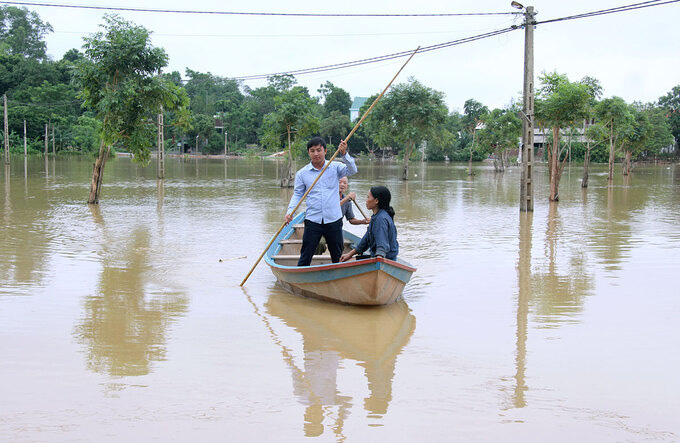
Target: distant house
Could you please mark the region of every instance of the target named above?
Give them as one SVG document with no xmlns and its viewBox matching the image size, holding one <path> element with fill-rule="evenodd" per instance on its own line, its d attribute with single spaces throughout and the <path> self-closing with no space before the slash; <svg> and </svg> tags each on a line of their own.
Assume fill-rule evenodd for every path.
<svg viewBox="0 0 680 443">
<path fill-rule="evenodd" d="M 573 130 L 571 134 L 573 141 L 583 143 L 587 142 L 587 137 L 584 135 L 587 128 L 595 123 L 595 119 L 587 119 L 582 122 L 581 127 L 567 128 L 561 128 L 560 131 L 561 137 L 568 137 L 572 128 Z M 552 135 L 552 131 L 551 128 L 547 128 L 543 132 L 540 127 L 534 126 L 534 148 L 541 148 L 545 147 L 549 139 Z"/>
<path fill-rule="evenodd" d="M 222 120 L 217 115 L 213 117 L 214 119 L 214 126 L 217 132 L 221 134 L 224 132 L 224 124 Z"/>
<path fill-rule="evenodd" d="M 354 97 L 353 103 L 352 104 L 350 108 L 350 120 L 353 121 L 357 119 L 360 116 L 359 111 L 360 109 L 365 103 L 368 99 L 368 97 Z"/>
</svg>

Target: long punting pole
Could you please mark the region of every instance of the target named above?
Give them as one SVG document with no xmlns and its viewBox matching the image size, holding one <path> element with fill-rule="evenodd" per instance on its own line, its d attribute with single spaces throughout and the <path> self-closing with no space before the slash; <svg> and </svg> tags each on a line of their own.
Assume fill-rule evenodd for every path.
<svg viewBox="0 0 680 443">
<path fill-rule="evenodd" d="M 392 79 L 380 94 L 374 101 L 344 140 L 346 143 L 356 131 L 360 125 L 369 114 L 397 77 L 421 47 L 419 46 L 409 57 Z M 337 149 L 336 151 L 321 171 L 320 173 L 302 197 L 291 213 L 291 215 L 295 213 L 302 203 L 337 155 L 339 151 Z M 288 223 L 284 222 L 269 242 L 253 266 L 240 284 L 240 286 L 243 286 L 275 239 L 287 224 Z"/>
<path fill-rule="evenodd" d="M 361 208 L 359 204 L 354 200 L 352 200 L 364 218 L 364 219 L 368 219 Z"/>
</svg>

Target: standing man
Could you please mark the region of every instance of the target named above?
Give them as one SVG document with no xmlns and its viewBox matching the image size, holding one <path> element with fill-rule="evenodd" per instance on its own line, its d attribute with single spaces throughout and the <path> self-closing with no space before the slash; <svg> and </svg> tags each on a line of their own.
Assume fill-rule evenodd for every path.
<svg viewBox="0 0 680 443">
<path fill-rule="evenodd" d="M 339 262 L 343 250 L 342 217 L 340 202 L 339 178 L 354 175 L 357 171 L 354 159 L 347 153 L 347 143 L 343 140 L 338 147 L 339 154 L 337 158 L 342 162 L 333 162 L 329 164 L 326 171 L 307 196 L 307 208 L 304 222 L 305 226 L 300 258 L 297 266 L 308 266 L 321 238 L 325 238 L 333 263 Z M 311 162 L 296 173 L 294 191 L 284 219 L 287 224 L 294 218 L 292 212 L 308 189 L 317 178 L 327 162 L 325 157 L 327 152 L 325 141 L 320 137 L 314 137 L 306 144 Z"/>
</svg>

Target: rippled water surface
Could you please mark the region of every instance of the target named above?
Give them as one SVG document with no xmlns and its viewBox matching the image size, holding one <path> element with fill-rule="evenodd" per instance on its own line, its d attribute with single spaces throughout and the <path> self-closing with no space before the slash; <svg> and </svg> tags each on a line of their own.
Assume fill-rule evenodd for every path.
<svg viewBox="0 0 680 443">
<path fill-rule="evenodd" d="M 3 169 L 0 192 L 0 441 L 139 441 L 158 440 L 299 441 L 307 437 L 322 441 L 680 441 L 680 285 L 680 166 L 638 166 L 630 177 L 617 176 L 610 187 L 604 167 L 594 167 L 587 190 L 580 189 L 581 166 L 565 169 L 558 204 L 548 205 L 545 168 L 537 168 L 535 212 L 519 215 L 519 169 L 496 175 L 490 167 L 479 165 L 470 180 L 463 165 L 412 165 L 411 181 L 401 182 L 399 164 L 358 160 L 359 172 L 349 187 L 362 197 L 372 184 L 385 184 L 392 190 L 401 256 L 418 268 L 399 303 L 375 309 L 342 306 L 296 297 L 279 288 L 265 263 L 259 265 L 242 289 L 239 285 L 279 226 L 292 191 L 278 187 L 276 162 L 268 160 L 168 160 L 166 180 L 156 181 L 154 164 L 145 169 L 123 158 L 107 162 L 101 205 L 86 205 L 92 161 L 85 159 L 16 159 Z M 348 230 L 362 235 L 364 226 L 349 226 Z"/>
</svg>

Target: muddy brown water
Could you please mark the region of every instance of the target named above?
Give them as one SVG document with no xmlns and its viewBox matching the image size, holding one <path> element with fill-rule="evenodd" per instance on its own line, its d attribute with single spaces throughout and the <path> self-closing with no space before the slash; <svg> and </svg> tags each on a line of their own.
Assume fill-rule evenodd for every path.
<svg viewBox="0 0 680 443">
<path fill-rule="evenodd" d="M 548 205 L 546 168 L 537 167 L 535 213 L 519 215 L 519 169 L 499 174 L 482 164 L 470 180 L 463 164 L 412 164 L 410 181 L 400 181 L 400 164 L 358 160 L 359 173 L 350 180 L 350 188 L 362 197 L 372 184 L 385 184 L 392 190 L 401 256 L 418 268 L 398 304 L 374 309 L 341 306 L 293 296 L 278 287 L 268 267 L 262 262 L 242 289 L 239 284 L 280 224 L 292 191 L 278 187 L 276 162 L 269 160 L 168 160 L 165 181 L 156 181 L 154 165 L 144 168 L 123 157 L 107 163 L 100 206 L 86 205 L 91 159 L 14 159 L 0 181 L 0 441 L 139 441 L 158 440 L 298 441 L 310 436 L 319 441 L 678 441 L 680 437 L 680 284 L 680 167 L 671 165 L 638 166 L 628 179 L 619 174 L 609 186 L 605 166 L 593 166 L 588 190 L 580 189 L 581 166 L 564 170 L 558 205 Z M 349 230 L 360 235 L 365 226 L 349 226 Z"/>
</svg>

